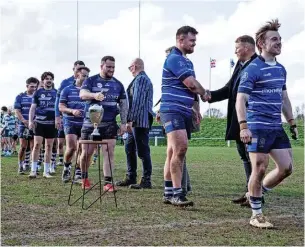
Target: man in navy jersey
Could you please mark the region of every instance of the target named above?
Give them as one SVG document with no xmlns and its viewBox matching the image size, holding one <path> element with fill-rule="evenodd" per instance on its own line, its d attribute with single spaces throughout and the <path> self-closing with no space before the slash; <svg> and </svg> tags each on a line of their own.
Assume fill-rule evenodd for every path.
<svg viewBox="0 0 305 247">
<path fill-rule="evenodd" d="M 63 89 L 68 86 L 73 85 L 77 76 L 77 69 L 82 66 L 85 66 L 85 62 L 79 60 L 74 62 L 73 70 L 74 74 L 70 77 L 62 81 L 57 91 L 55 107 L 55 111 L 56 117 L 55 123 L 58 129 L 58 133 L 57 137 L 58 143 L 58 150 L 59 160 L 58 165 L 62 165 L 63 159 L 63 149 L 65 138 L 64 130 L 63 125 L 63 120 L 61 114 L 59 110 L 59 103 L 60 95 Z"/>
<path fill-rule="evenodd" d="M 30 149 L 33 149 L 33 133 L 29 135 L 24 135 L 28 129 L 29 125 L 29 112 L 32 102 L 33 95 L 37 88 L 39 83 L 39 79 L 31 77 L 26 80 L 26 92 L 21 93 L 16 97 L 14 105 L 15 112 L 18 119 L 18 135 L 20 143 L 19 153 L 18 154 L 19 174 L 23 174 L 26 169 L 28 164 L 24 164 L 26 155 L 25 153 L 27 149 L 29 142 L 30 146 Z"/>
<path fill-rule="evenodd" d="M 63 89 L 60 96 L 59 110 L 63 113 L 63 118 L 65 135 L 66 143 L 66 149 L 64 157 L 64 167 L 62 175 L 62 181 L 66 182 L 70 181 L 71 177 L 71 163 L 73 156 L 76 151 L 78 147 L 78 140 L 81 135 L 81 130 L 84 118 L 85 102 L 80 99 L 79 95 L 80 89 L 85 79 L 87 79 L 89 75 L 90 70 L 86 67 L 79 67 L 77 70 L 77 76 L 74 84 L 70 85 Z M 80 167 L 77 167 L 75 175 L 75 182 L 81 181 L 81 172 Z"/>
<path fill-rule="evenodd" d="M 57 90 L 52 88 L 52 84 L 54 79 L 53 73 L 49 72 L 44 72 L 41 77 L 41 79 L 43 82 L 43 88 L 41 88 L 34 93 L 33 100 L 30 110 L 29 115 L 29 128 L 34 130 L 34 147 L 32 153 L 32 163 L 31 172 L 29 176 L 31 178 L 37 178 L 37 164 L 41 147 L 44 139 L 45 139 L 45 149 L 44 170 L 43 177 L 48 178 L 52 177 L 49 172 L 53 142 L 56 137 L 57 131 L 55 125 L 55 102 L 56 98 Z"/>
<path fill-rule="evenodd" d="M 281 182 L 292 173 L 292 152 L 290 142 L 283 128 L 281 118 L 282 112 L 290 126 L 290 130 L 293 138 L 297 138 L 298 134 L 295 122 L 293 116 L 291 104 L 287 93 L 286 84 L 286 71 L 283 65 L 277 62 L 275 57 L 281 53 L 281 37 L 278 31 L 280 25 L 277 19 L 269 22 L 260 28 L 256 34 L 256 45 L 261 55 L 252 61 L 242 74 L 237 96 L 236 109 L 241 131 L 240 131 L 241 142 L 248 143 L 248 150 L 252 166 L 252 172 L 250 177 L 248 186 L 249 190 L 248 196 L 252 210 L 252 216 L 250 220 L 250 225 L 261 228 L 269 228 L 274 227 L 262 213 L 262 196 L 263 192 L 269 191 Z M 269 162 L 269 156 L 275 161 L 276 168 L 264 176 Z M 246 103 L 248 103 L 248 107 L 246 109 Z"/>
<path fill-rule="evenodd" d="M 118 113 L 118 104 L 119 106 L 119 111 L 121 119 L 120 136 L 126 132 L 126 128 L 128 109 L 128 103 L 123 84 L 115 78 L 113 76 L 115 68 L 115 59 L 111 56 L 104 56 L 101 61 L 101 72 L 98 74 L 88 78 L 82 85 L 80 93 L 80 99 L 89 101 L 86 107 L 86 113 L 81 132 L 81 139 L 88 140 L 94 128 L 89 118 L 88 111 L 89 107 L 95 104 L 103 106 L 104 110 L 102 121 L 98 127 L 101 139 L 108 143 L 108 153 L 105 145 L 102 146 L 103 157 L 103 167 L 105 180 L 104 191 L 114 191 L 115 189 L 113 184 L 111 183 L 112 179 L 109 164 L 109 158 L 111 163 L 113 172 L 114 162 L 114 149 L 118 132 L 118 126 L 116 122 L 116 117 Z M 90 188 L 90 183 L 88 179 L 88 169 L 92 155 L 96 145 L 90 145 L 89 146 L 83 144 L 82 147 L 81 159 L 82 183 L 83 188 Z"/>
<path fill-rule="evenodd" d="M 176 47 L 172 49 L 170 53 L 166 58 L 163 68 L 162 81 L 162 90 L 160 110 L 160 118 L 167 135 L 167 156 L 168 162 L 164 169 L 164 200 L 169 201 L 172 205 L 179 206 L 192 206 L 193 202 L 186 199 L 181 187 L 182 169 L 188 145 L 188 140 L 191 136 L 192 120 L 192 108 L 194 104 L 194 99 L 196 94 L 200 95 L 202 99 L 205 95 L 205 90 L 195 78 L 193 63 L 185 56 L 194 52 L 194 48 L 196 44 L 196 36 L 198 33 L 193 27 L 187 26 L 183 26 L 177 30 L 176 37 Z"/>
</svg>

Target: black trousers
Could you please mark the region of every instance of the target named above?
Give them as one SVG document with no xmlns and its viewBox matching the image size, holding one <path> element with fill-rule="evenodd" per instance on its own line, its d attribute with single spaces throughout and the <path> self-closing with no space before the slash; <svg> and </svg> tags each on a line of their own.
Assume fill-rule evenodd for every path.
<svg viewBox="0 0 305 247">
<path fill-rule="evenodd" d="M 240 140 L 236 140 L 236 142 L 237 150 L 243 163 L 246 177 L 247 188 L 248 188 L 248 184 L 249 180 L 252 170 L 251 164 L 249 156 L 249 153 L 247 151 L 246 144 L 245 144 Z"/>
</svg>

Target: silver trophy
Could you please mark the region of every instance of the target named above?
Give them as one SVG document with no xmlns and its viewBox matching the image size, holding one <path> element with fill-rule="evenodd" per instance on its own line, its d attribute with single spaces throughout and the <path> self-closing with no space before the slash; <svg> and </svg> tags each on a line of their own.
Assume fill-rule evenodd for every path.
<svg viewBox="0 0 305 247">
<path fill-rule="evenodd" d="M 94 129 L 91 135 L 92 136 L 100 136 L 100 134 L 98 130 L 98 126 L 101 121 L 103 117 L 104 111 L 103 107 L 100 105 L 95 104 L 89 107 L 89 116 L 90 120 L 94 127 Z"/>
</svg>

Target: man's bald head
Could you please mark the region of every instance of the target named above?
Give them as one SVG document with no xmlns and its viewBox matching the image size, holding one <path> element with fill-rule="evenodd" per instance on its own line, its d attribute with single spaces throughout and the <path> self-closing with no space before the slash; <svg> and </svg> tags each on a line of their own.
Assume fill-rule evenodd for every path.
<svg viewBox="0 0 305 247">
<path fill-rule="evenodd" d="M 141 58 L 137 58 L 135 59 L 134 59 L 129 67 L 130 72 L 135 76 L 142 71 L 144 71 L 144 62 Z"/>
<path fill-rule="evenodd" d="M 142 68 L 140 69 L 144 70 L 144 63 L 142 59 L 140 58 L 136 58 L 133 63 L 139 68 Z"/>
</svg>

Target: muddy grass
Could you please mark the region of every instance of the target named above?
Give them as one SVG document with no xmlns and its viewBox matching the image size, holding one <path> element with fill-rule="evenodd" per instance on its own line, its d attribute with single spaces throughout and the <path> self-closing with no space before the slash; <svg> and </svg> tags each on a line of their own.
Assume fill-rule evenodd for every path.
<svg viewBox="0 0 305 247">
<path fill-rule="evenodd" d="M 30 180 L 25 176 L 16 176 L 16 158 L 2 158 L 1 224 L 2 245 L 124 245 L 240 245 L 281 246 L 285 245 L 304 246 L 304 219 L 303 215 L 304 197 L 303 185 L 304 181 L 303 155 L 301 149 L 294 152 L 295 158 L 295 167 L 294 174 L 275 190 L 267 195 L 264 212 L 275 225 L 275 229 L 269 230 L 252 228 L 248 223 L 251 212 L 249 208 L 242 208 L 229 202 L 242 192 L 244 184 L 244 174 L 235 149 L 225 148 L 221 149 L 223 156 L 218 156 L 220 149 L 214 148 L 205 149 L 191 148 L 188 158 L 193 187 L 193 193 L 188 197 L 196 203 L 194 208 L 181 209 L 168 205 L 163 205 L 161 201 L 162 193 L 162 164 L 164 160 L 164 148 L 153 148 L 154 175 L 153 180 L 155 187 L 151 190 L 132 191 L 128 189 L 121 189 L 117 194 L 118 208 L 115 208 L 112 194 L 103 197 L 102 206 L 98 202 L 88 210 L 81 210 L 81 203 L 76 203 L 73 207 L 67 204 L 70 185 L 63 185 L 60 180 L 61 168 L 57 170 L 57 174 L 53 180 L 45 180 L 40 177 L 35 180 Z M 123 150 L 119 148 L 116 151 L 116 179 L 123 178 L 125 171 Z M 89 200 L 93 200 L 100 193 L 97 188 L 87 195 Z M 96 181 L 97 177 L 97 167 L 92 167 L 92 179 Z M 81 193 L 80 188 L 76 187 L 74 193 L 74 197 Z M 197 162 L 202 159 L 202 163 Z"/>
</svg>

